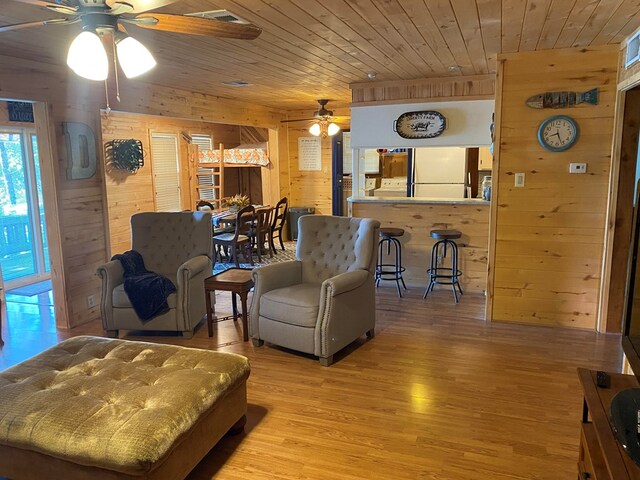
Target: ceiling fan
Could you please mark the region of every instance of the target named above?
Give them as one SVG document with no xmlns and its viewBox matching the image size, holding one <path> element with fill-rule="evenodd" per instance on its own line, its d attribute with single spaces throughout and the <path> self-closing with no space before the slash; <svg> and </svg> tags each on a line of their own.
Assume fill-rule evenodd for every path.
<svg viewBox="0 0 640 480">
<path fill-rule="evenodd" d="M 66 63 L 79 75 L 92 80 L 105 80 L 108 75 L 108 59 L 100 37 L 111 33 L 114 44 L 114 52 L 125 74 L 129 79 L 150 70 L 156 63 L 148 49 L 128 34 L 125 25 L 133 25 L 144 28 L 170 32 L 219 38 L 244 39 L 250 40 L 258 37 L 262 30 L 253 24 L 232 23 L 208 18 L 184 15 L 161 13 L 144 13 L 178 1 L 175 0 L 13 0 L 23 3 L 43 7 L 66 17 L 0 26 L 0 33 L 38 26 L 82 24 L 82 31 L 70 45 Z"/>
<path fill-rule="evenodd" d="M 310 126 L 309 131 L 313 136 L 320 136 L 323 138 L 337 134 L 340 130 L 340 128 L 333 120 L 337 120 L 342 117 L 333 116 L 333 111 L 325 108 L 325 107 L 329 100 L 325 99 L 319 99 L 317 101 L 320 107 L 314 114 L 313 118 L 300 119 L 284 120 L 280 123 L 284 123 L 306 121 L 314 121 L 314 123 Z"/>
</svg>

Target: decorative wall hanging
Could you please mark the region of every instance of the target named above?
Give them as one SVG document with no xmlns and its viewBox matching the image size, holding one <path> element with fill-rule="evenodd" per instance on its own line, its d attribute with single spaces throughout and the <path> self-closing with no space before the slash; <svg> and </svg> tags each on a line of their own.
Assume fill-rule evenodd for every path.
<svg viewBox="0 0 640 480">
<path fill-rule="evenodd" d="M 559 115 L 550 117 L 543 121 L 540 125 L 538 131 L 538 139 L 540 144 L 549 151 L 556 152 L 560 152 L 568 149 L 576 143 L 579 131 L 576 123 L 571 117 Z"/>
<path fill-rule="evenodd" d="M 108 167 L 127 171 L 131 173 L 135 173 L 140 168 L 144 166 L 144 154 L 142 141 L 133 139 L 116 139 L 105 143 L 105 156 Z"/>
<path fill-rule="evenodd" d="M 91 128 L 87 125 L 83 123 L 67 122 L 63 122 L 63 128 L 68 156 L 67 178 L 72 179 L 86 179 L 91 177 L 95 174 L 97 161 L 95 136 Z"/>
<path fill-rule="evenodd" d="M 598 88 L 595 88 L 588 91 L 581 93 L 563 91 L 561 92 L 547 92 L 529 97 L 525 104 L 529 107 L 538 109 L 545 108 L 563 108 L 572 107 L 578 104 L 582 103 L 594 105 L 598 105 Z"/>
<path fill-rule="evenodd" d="M 321 137 L 298 137 L 298 171 L 322 171 L 322 144 Z"/>
<path fill-rule="evenodd" d="M 34 123 L 33 104 L 29 102 L 22 102 L 8 101 L 7 104 L 9 121 L 14 122 L 30 123 Z"/>
<path fill-rule="evenodd" d="M 443 133 L 447 126 L 446 119 L 440 112 L 434 111 L 418 111 L 404 113 L 394 121 L 393 130 L 401 137 L 407 139 L 424 139 L 437 137 Z"/>
</svg>

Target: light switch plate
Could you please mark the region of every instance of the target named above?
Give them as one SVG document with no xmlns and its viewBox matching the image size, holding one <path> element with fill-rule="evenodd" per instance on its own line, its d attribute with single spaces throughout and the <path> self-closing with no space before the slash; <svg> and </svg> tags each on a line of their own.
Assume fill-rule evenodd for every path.
<svg viewBox="0 0 640 480">
<path fill-rule="evenodd" d="M 524 187 L 525 185 L 525 173 L 515 173 L 515 187 Z"/>
<path fill-rule="evenodd" d="M 569 168 L 569 172 L 573 174 L 574 173 L 578 173 L 582 174 L 587 172 L 587 163 L 570 163 Z"/>
</svg>

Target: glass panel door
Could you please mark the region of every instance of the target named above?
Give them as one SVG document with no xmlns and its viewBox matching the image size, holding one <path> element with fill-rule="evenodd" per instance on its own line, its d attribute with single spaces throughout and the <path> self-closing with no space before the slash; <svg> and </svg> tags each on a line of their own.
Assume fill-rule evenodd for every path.
<svg viewBox="0 0 640 480">
<path fill-rule="evenodd" d="M 6 289 L 48 278 L 49 265 L 44 226 L 44 215 L 39 167 L 35 134 L 24 129 L 11 129 L 0 127 L 0 262 Z"/>
</svg>

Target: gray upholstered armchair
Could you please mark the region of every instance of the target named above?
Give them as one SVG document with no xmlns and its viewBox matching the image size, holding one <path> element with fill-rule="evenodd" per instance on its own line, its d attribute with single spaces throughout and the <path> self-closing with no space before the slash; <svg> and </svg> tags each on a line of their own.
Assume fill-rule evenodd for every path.
<svg viewBox="0 0 640 480">
<path fill-rule="evenodd" d="M 97 274 L 102 280 L 101 310 L 103 327 L 109 336 L 118 336 L 118 330 L 144 330 L 181 331 L 184 337 L 190 338 L 196 325 L 201 321 L 206 312 L 203 280 L 212 274 L 212 262 L 210 257 L 212 250 L 212 219 L 210 213 L 200 212 L 147 212 L 135 214 L 131 218 L 131 229 L 132 249 L 141 253 L 146 269 L 168 277 L 175 284 L 177 291 L 168 297 L 169 311 L 143 323 L 133 309 L 123 285 L 123 268 L 119 261 L 111 261 L 98 268 Z"/>
<path fill-rule="evenodd" d="M 253 269 L 255 287 L 250 313 L 250 333 L 256 346 L 262 345 L 264 341 L 318 356 L 322 365 L 327 366 L 332 363 L 334 354 L 364 334 L 370 338 L 374 336 L 375 318 L 375 298 L 374 275 L 376 260 L 376 243 L 380 224 L 377 220 L 314 215 L 299 218 L 299 236 L 295 261 L 277 263 Z"/>
</svg>

